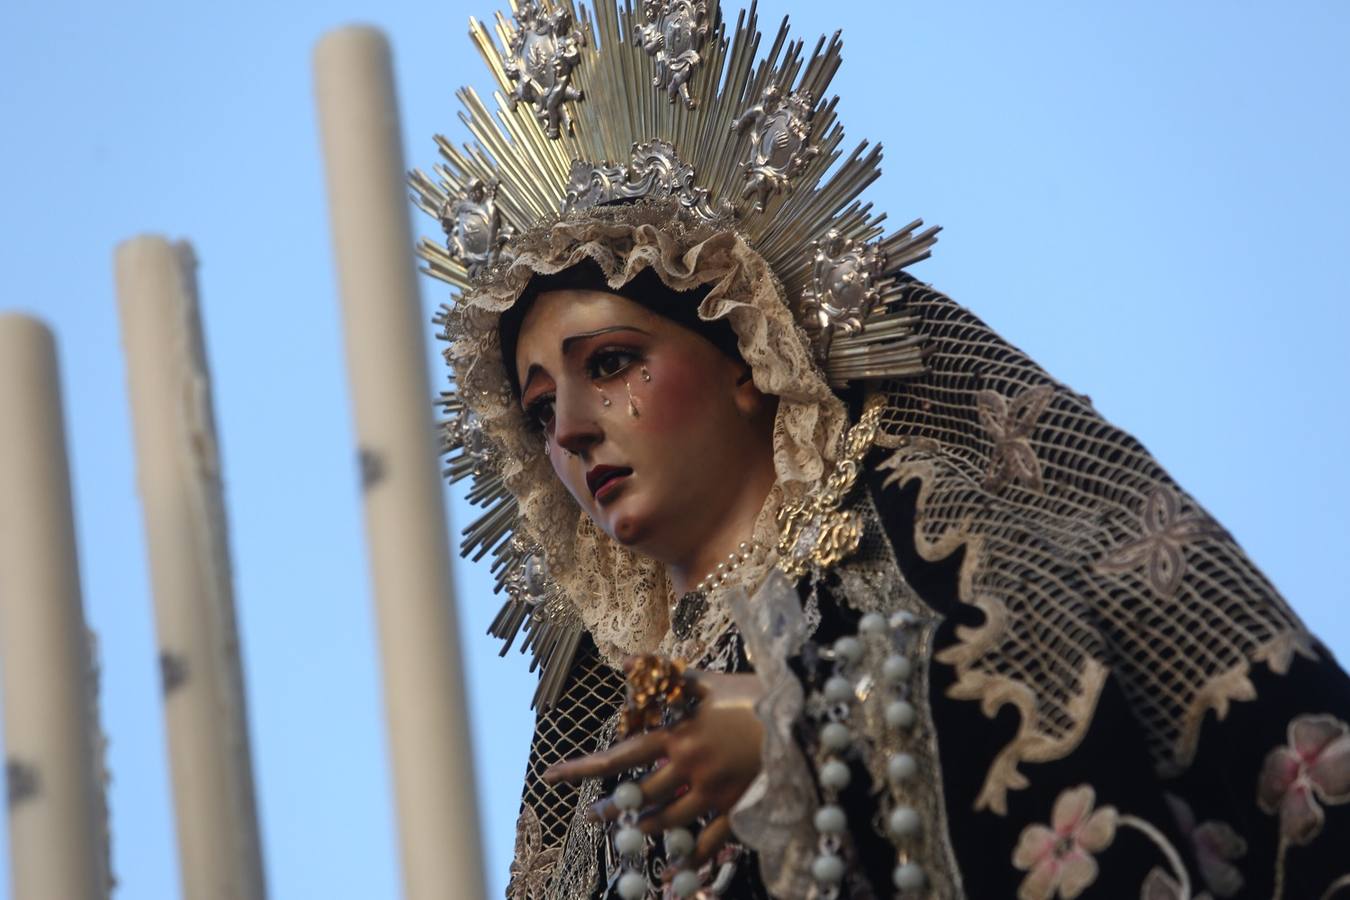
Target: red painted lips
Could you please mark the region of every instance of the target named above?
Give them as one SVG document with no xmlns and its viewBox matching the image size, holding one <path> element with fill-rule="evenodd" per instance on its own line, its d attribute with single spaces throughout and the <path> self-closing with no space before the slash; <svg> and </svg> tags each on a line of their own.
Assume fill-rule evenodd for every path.
<svg viewBox="0 0 1350 900">
<path fill-rule="evenodd" d="M 619 487 L 623 479 L 632 474 L 632 468 L 603 465 L 597 465 L 587 472 L 586 479 L 588 487 L 597 501 L 603 502 L 606 497 Z"/>
</svg>

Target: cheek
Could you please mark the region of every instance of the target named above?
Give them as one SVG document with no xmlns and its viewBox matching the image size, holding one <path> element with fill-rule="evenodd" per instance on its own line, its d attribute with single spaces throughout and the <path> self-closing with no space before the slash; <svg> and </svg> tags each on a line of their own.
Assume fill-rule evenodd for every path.
<svg viewBox="0 0 1350 900">
<path fill-rule="evenodd" d="M 710 402 L 716 398 L 707 371 L 699 368 L 688 359 L 674 358 L 665 360 L 654 360 L 649 367 L 652 379 L 649 383 L 640 378 L 630 383 L 641 413 L 634 425 L 643 431 L 654 434 L 666 434 L 686 428 L 690 423 L 707 417 Z"/>
</svg>

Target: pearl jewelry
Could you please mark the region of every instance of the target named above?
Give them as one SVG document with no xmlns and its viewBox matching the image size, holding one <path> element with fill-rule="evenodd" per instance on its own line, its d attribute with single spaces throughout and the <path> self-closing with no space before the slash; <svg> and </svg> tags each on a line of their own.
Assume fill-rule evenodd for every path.
<svg viewBox="0 0 1350 900">
<path fill-rule="evenodd" d="M 839 856 L 831 854 L 824 854 L 816 857 L 812 864 L 812 875 L 820 883 L 830 885 L 837 884 L 842 880 L 844 873 L 844 862 Z"/>
<path fill-rule="evenodd" d="M 873 636 L 882 634 L 885 630 L 887 626 L 886 618 L 879 613 L 874 612 L 870 612 L 861 617 L 858 629 L 860 634 Z"/>
<path fill-rule="evenodd" d="M 842 808 L 836 805 L 831 804 L 820 807 L 814 815 L 814 825 L 817 831 L 827 834 L 836 834 L 843 833 L 847 826 L 847 818 Z"/>
<path fill-rule="evenodd" d="M 675 875 L 671 882 L 671 888 L 676 897 L 682 899 L 691 897 L 702 887 L 698 874 L 691 870 L 682 870 Z"/>
<path fill-rule="evenodd" d="M 863 650 L 861 643 L 855 638 L 850 636 L 845 636 L 836 640 L 833 645 L 833 651 L 838 658 L 849 663 L 855 663 L 861 658 Z"/>
<path fill-rule="evenodd" d="M 645 839 L 643 833 L 638 829 L 630 826 L 621 828 L 615 836 L 614 842 L 615 848 L 621 856 L 634 856 L 642 852 L 645 847 Z"/>
<path fill-rule="evenodd" d="M 912 665 L 908 657 L 901 654 L 892 654 L 886 658 L 883 664 L 883 676 L 889 683 L 897 685 L 908 679 L 912 673 Z"/>
<path fill-rule="evenodd" d="M 824 687 L 824 696 L 829 703 L 842 703 L 849 702 L 853 696 L 853 685 L 848 679 L 842 676 L 836 675 L 829 678 Z"/>
<path fill-rule="evenodd" d="M 889 623 L 892 628 L 897 629 L 902 629 L 910 626 L 916 623 L 918 619 L 915 615 L 907 611 L 901 610 L 893 614 L 890 618 Z"/>
<path fill-rule="evenodd" d="M 894 754 L 889 758 L 887 766 L 888 776 L 893 782 L 901 782 L 913 776 L 917 771 L 917 762 L 913 756 L 908 753 L 900 752 Z"/>
<path fill-rule="evenodd" d="M 741 565 L 749 558 L 754 545 L 748 542 L 741 542 L 738 546 L 737 550 L 729 554 L 726 561 L 717 563 L 713 571 L 696 585 L 693 592 L 707 594 L 712 588 L 720 586 Z"/>
<path fill-rule="evenodd" d="M 838 759 L 831 759 L 824 763 L 820 771 L 820 779 L 823 786 L 833 790 L 841 790 L 848 786 L 851 779 L 851 774 L 847 765 Z"/>
<path fill-rule="evenodd" d="M 624 900 L 642 900 L 647 894 L 649 887 L 646 877 L 640 873 L 633 871 L 623 873 L 618 882 L 617 889 L 620 896 Z"/>
<path fill-rule="evenodd" d="M 668 858 L 677 859 L 689 856 L 693 851 L 695 844 L 693 836 L 687 829 L 677 828 L 666 832 L 665 837 L 666 854 Z"/>
<path fill-rule="evenodd" d="M 837 722 L 830 722 L 821 731 L 821 743 L 831 751 L 839 752 L 847 748 L 852 740 L 852 735 L 847 726 Z"/>
<path fill-rule="evenodd" d="M 919 815 L 911 806 L 897 806 L 890 814 L 888 818 L 888 827 L 891 834 L 895 837 L 900 838 L 912 836 L 920 831 L 921 821 Z"/>
<path fill-rule="evenodd" d="M 887 724 L 891 727 L 907 729 L 913 726 L 916 720 L 916 711 L 911 704 L 903 700 L 895 700 L 887 704 L 885 711 L 885 717 Z"/>
<path fill-rule="evenodd" d="M 911 890 L 916 890 L 923 887 L 926 883 L 926 876 L 919 864 L 909 862 L 897 866 L 893 872 L 893 883 L 896 888 L 902 891 Z"/>
<path fill-rule="evenodd" d="M 641 808 L 643 801 L 640 787 L 633 781 L 621 783 L 616 789 L 613 796 L 613 802 L 620 811 L 636 811 Z"/>
</svg>

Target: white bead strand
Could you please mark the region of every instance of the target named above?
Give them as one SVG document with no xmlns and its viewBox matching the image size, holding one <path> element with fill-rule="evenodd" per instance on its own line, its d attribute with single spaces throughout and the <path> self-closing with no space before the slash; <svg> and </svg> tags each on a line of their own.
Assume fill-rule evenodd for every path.
<svg viewBox="0 0 1350 900">
<path fill-rule="evenodd" d="M 918 762 L 912 754 L 902 749 L 890 754 L 886 766 L 889 807 L 884 816 L 886 834 L 897 848 L 897 861 L 891 879 L 901 898 L 917 898 L 928 882 L 921 866 L 912 859 L 915 841 L 921 838 L 925 827 L 920 812 L 906 799 L 910 792 L 908 784 L 918 774 Z M 897 612 L 884 623 L 888 627 L 877 628 L 875 621 L 869 621 L 872 648 L 880 658 L 878 683 L 883 689 L 877 701 L 883 704 L 883 715 L 886 725 L 906 741 L 919 718 L 911 699 L 910 681 L 914 673 L 914 661 L 906 652 L 912 627 L 918 620 L 908 612 Z"/>
<path fill-rule="evenodd" d="M 623 869 L 616 886 L 617 892 L 622 900 L 643 900 L 649 893 L 650 885 L 644 872 L 647 841 L 638 824 L 643 801 L 641 789 L 635 781 L 626 781 L 617 786 L 611 800 L 620 813 L 616 821 L 612 840 L 615 852 L 619 858 Z"/>
</svg>

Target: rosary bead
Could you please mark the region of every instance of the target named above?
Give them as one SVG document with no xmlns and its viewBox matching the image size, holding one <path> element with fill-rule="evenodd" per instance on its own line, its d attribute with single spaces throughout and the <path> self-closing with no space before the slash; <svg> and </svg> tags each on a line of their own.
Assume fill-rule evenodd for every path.
<svg viewBox="0 0 1350 900">
<path fill-rule="evenodd" d="M 634 871 L 624 872 L 620 878 L 617 887 L 618 893 L 623 900 L 641 900 L 647 895 L 649 887 L 647 880 L 643 874 Z"/>
<path fill-rule="evenodd" d="M 894 613 L 890 618 L 889 623 L 892 628 L 898 629 L 907 627 L 915 623 L 917 619 L 911 612 L 901 610 Z"/>
<path fill-rule="evenodd" d="M 677 873 L 672 880 L 671 888 L 676 897 L 682 900 L 694 896 L 701 887 L 701 883 L 697 873 L 686 869 Z"/>
<path fill-rule="evenodd" d="M 844 703 L 850 701 L 853 696 L 853 687 L 851 682 L 843 676 L 836 675 L 829 678 L 824 687 L 824 695 L 826 700 L 831 703 Z"/>
<path fill-rule="evenodd" d="M 822 766 L 820 772 L 820 779 L 823 786 L 828 789 L 835 790 L 843 790 L 849 783 L 852 776 L 847 765 L 838 759 L 830 759 Z"/>
<path fill-rule="evenodd" d="M 836 640 L 833 645 L 833 651 L 838 658 L 850 663 L 855 663 L 862 657 L 862 646 L 856 638 L 845 636 Z"/>
<path fill-rule="evenodd" d="M 831 804 L 820 807 L 814 815 L 814 825 L 817 831 L 823 834 L 839 834 L 845 832 L 847 825 L 846 816 L 842 808 L 836 805 Z"/>
<path fill-rule="evenodd" d="M 636 811 L 641 808 L 643 800 L 641 790 L 636 783 L 631 781 L 620 784 L 616 789 L 613 796 L 613 801 L 618 809 L 622 811 Z"/>
<path fill-rule="evenodd" d="M 831 854 L 825 854 L 816 857 L 812 865 L 812 875 L 818 882 L 828 885 L 838 884 L 842 880 L 844 873 L 844 864 L 841 857 Z"/>
<path fill-rule="evenodd" d="M 883 674 L 886 680 L 892 684 L 900 684 L 909 678 L 912 673 L 912 665 L 909 659 L 901 654 L 892 654 L 886 658 L 883 664 Z"/>
<path fill-rule="evenodd" d="M 852 736 L 847 726 L 837 722 L 832 722 L 825 725 L 821 731 L 821 742 L 827 749 L 838 752 L 847 748 L 852 740 Z"/>
<path fill-rule="evenodd" d="M 635 856 L 641 853 L 645 847 L 645 839 L 643 833 L 636 828 L 629 826 L 620 829 L 615 836 L 614 845 L 617 852 L 622 856 Z"/>
<path fill-rule="evenodd" d="M 887 626 L 886 618 L 879 613 L 874 612 L 870 612 L 861 617 L 858 630 L 860 634 L 871 635 L 879 635 L 885 632 Z"/>
<path fill-rule="evenodd" d="M 909 862 L 897 866 L 893 872 L 893 884 L 900 891 L 921 889 L 926 883 L 926 877 L 921 867 L 917 863 Z"/>
<path fill-rule="evenodd" d="M 913 776 L 917 771 L 917 763 L 914 757 L 908 753 L 900 752 L 890 756 L 887 766 L 889 778 L 894 782 L 901 782 Z"/>
<path fill-rule="evenodd" d="M 895 700 L 887 704 L 885 711 L 885 720 L 890 727 L 908 729 L 914 725 L 916 718 L 916 713 L 914 707 L 906 701 L 900 700 Z"/>
<path fill-rule="evenodd" d="M 667 858 L 677 859 L 689 856 L 693 851 L 695 844 L 693 836 L 686 828 L 676 828 L 665 833 L 665 845 Z"/>
<path fill-rule="evenodd" d="M 891 834 L 897 838 L 909 837 L 919 832 L 921 825 L 921 820 L 916 810 L 908 806 L 897 806 L 890 814 L 888 818 L 888 827 Z"/>
</svg>

